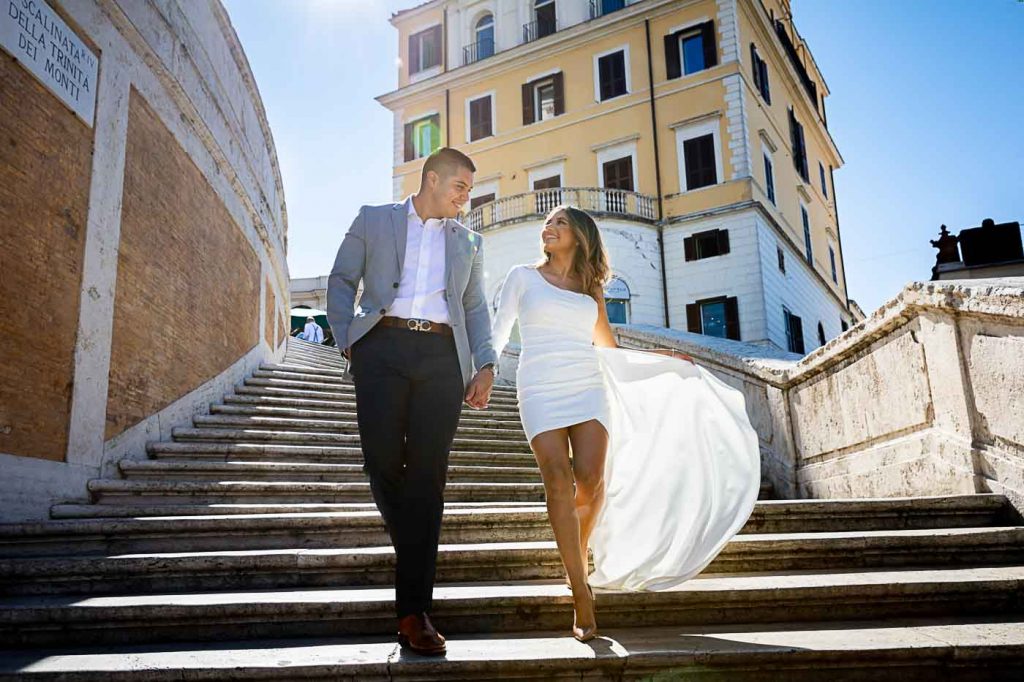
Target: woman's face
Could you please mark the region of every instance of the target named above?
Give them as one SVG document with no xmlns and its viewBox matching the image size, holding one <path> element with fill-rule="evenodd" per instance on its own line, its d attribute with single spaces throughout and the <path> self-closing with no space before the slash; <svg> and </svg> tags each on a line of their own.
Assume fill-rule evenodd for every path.
<svg viewBox="0 0 1024 682">
<path fill-rule="evenodd" d="M 549 254 L 563 253 L 570 254 L 577 246 L 577 240 L 569 221 L 567 213 L 564 209 L 557 209 L 549 214 L 544 224 L 541 236 L 544 249 Z"/>
</svg>

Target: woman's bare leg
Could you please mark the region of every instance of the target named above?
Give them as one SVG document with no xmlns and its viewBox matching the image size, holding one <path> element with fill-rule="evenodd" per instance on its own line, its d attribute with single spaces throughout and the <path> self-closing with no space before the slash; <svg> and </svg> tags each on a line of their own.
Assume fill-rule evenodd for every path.
<svg viewBox="0 0 1024 682">
<path fill-rule="evenodd" d="M 573 486 L 573 475 L 569 460 L 569 434 L 567 429 L 557 429 L 539 434 L 533 438 L 530 444 L 540 468 L 545 489 L 547 509 L 561 559 L 571 582 L 575 611 L 574 634 L 577 638 L 590 636 L 597 627 L 592 600 L 587 585 L 587 568 L 580 558 L 580 523 L 576 510 Z"/>
<path fill-rule="evenodd" d="M 604 470 L 608 444 L 608 434 L 603 425 L 596 419 L 569 427 L 569 435 L 573 456 L 573 471 L 576 485 L 575 504 L 580 526 L 580 548 L 585 572 L 589 570 L 588 549 L 589 540 L 605 500 L 605 491 Z"/>
</svg>

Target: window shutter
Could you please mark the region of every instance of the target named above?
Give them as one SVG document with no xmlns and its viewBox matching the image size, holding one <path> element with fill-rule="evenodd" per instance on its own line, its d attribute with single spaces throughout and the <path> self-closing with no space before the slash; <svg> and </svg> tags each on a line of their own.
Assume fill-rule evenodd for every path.
<svg viewBox="0 0 1024 682">
<path fill-rule="evenodd" d="M 482 106 L 480 106 L 480 113 L 482 120 L 480 125 L 482 132 L 481 137 L 486 137 L 494 134 L 492 127 L 492 100 L 489 96 L 484 98 Z"/>
<path fill-rule="evenodd" d="M 413 137 L 413 123 L 409 123 L 404 125 L 404 159 L 407 163 L 415 158 L 415 153 Z"/>
<path fill-rule="evenodd" d="M 684 252 L 686 261 L 697 260 L 694 238 L 692 236 L 684 238 Z"/>
<path fill-rule="evenodd" d="M 682 71 L 679 42 L 679 33 L 664 36 L 667 74 L 667 79 L 672 79 L 681 77 Z"/>
<path fill-rule="evenodd" d="M 714 20 L 702 24 L 702 41 L 704 53 L 705 68 L 710 68 L 717 65 L 717 48 L 715 39 Z"/>
<path fill-rule="evenodd" d="M 560 72 L 553 75 L 552 79 L 554 88 L 554 112 L 556 116 L 565 113 L 564 90 L 564 82 L 563 73 Z"/>
<path fill-rule="evenodd" d="M 408 58 L 409 74 L 418 73 L 421 69 L 420 60 L 420 49 L 419 51 L 420 37 L 419 33 L 409 36 L 409 51 Z"/>
<path fill-rule="evenodd" d="M 759 92 L 762 92 L 760 62 L 755 45 L 752 43 L 750 45 L 752 76 L 753 76 L 755 87 Z"/>
<path fill-rule="evenodd" d="M 800 317 L 791 314 L 790 321 L 794 343 L 795 352 L 803 354 L 805 351 L 802 329 L 802 321 Z"/>
<path fill-rule="evenodd" d="M 695 303 L 686 304 L 686 311 L 688 331 L 695 333 L 702 333 L 702 328 L 700 310 L 699 304 Z"/>
<path fill-rule="evenodd" d="M 726 338 L 736 340 L 740 340 L 739 320 L 738 311 L 738 298 L 734 296 L 732 297 L 727 297 L 725 301 L 725 314 Z"/>
<path fill-rule="evenodd" d="M 764 97 L 767 104 L 771 104 L 770 86 L 767 69 L 767 64 L 765 60 L 760 60 L 759 66 L 760 76 Z"/>
<path fill-rule="evenodd" d="M 431 28 L 432 37 L 432 41 L 434 52 L 432 62 L 429 66 L 431 67 L 439 65 L 442 63 L 442 29 L 441 25 L 437 25 Z"/>
<path fill-rule="evenodd" d="M 441 138 L 440 115 L 436 114 L 429 118 L 431 129 L 431 148 L 425 151 L 423 156 L 427 156 L 435 151 L 444 144 Z"/>
<path fill-rule="evenodd" d="M 729 253 L 730 251 L 728 230 L 718 230 L 717 234 L 719 255 Z"/>
<path fill-rule="evenodd" d="M 522 87 L 523 125 L 528 125 L 534 123 L 534 95 L 532 83 L 525 83 Z"/>
</svg>

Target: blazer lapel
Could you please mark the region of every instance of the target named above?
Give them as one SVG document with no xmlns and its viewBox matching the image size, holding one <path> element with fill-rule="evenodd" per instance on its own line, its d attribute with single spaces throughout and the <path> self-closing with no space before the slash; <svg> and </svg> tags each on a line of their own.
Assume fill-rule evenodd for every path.
<svg viewBox="0 0 1024 682">
<path fill-rule="evenodd" d="M 404 265 L 404 261 L 407 243 L 408 221 L 406 207 L 404 203 L 397 205 L 391 213 L 392 225 L 394 233 L 394 238 L 396 248 L 397 270 L 399 278 L 401 276 Z"/>
<path fill-rule="evenodd" d="M 453 290 L 453 273 L 458 251 L 458 235 L 457 228 L 453 225 L 451 225 L 449 220 L 445 219 L 443 228 L 445 237 L 445 268 L 446 286 Z"/>
</svg>

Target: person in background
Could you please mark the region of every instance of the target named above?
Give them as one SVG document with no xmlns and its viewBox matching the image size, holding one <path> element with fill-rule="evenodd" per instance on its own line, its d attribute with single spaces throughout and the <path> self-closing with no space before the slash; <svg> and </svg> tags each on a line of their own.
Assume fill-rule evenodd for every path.
<svg viewBox="0 0 1024 682">
<path fill-rule="evenodd" d="M 302 339 L 313 343 L 322 344 L 324 339 L 323 328 L 315 322 L 315 318 L 311 316 L 307 317 L 306 324 L 303 331 L 298 337 Z"/>
</svg>

